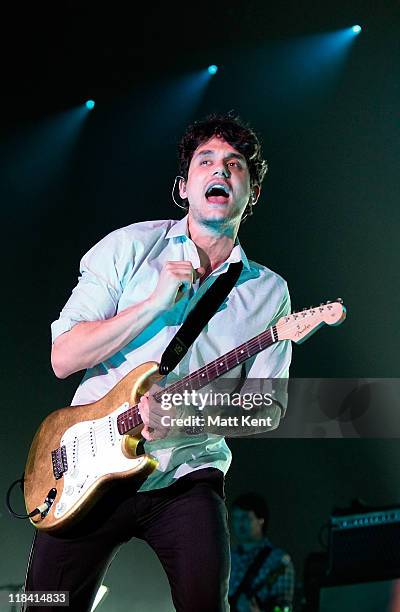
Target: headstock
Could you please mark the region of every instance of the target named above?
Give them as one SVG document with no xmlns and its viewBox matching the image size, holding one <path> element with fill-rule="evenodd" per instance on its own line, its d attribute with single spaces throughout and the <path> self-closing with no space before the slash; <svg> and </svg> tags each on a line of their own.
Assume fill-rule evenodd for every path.
<svg viewBox="0 0 400 612">
<path fill-rule="evenodd" d="M 289 339 L 297 343 L 301 343 L 314 333 L 324 324 L 333 326 L 341 324 L 346 317 L 346 310 L 340 297 L 333 301 L 328 301 L 317 306 L 302 310 L 280 318 L 276 325 L 279 340 Z"/>
</svg>

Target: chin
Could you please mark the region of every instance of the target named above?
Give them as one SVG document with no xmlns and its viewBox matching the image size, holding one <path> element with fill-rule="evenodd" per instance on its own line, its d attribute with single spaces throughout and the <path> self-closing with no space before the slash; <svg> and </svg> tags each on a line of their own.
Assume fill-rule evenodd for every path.
<svg viewBox="0 0 400 612">
<path fill-rule="evenodd" d="M 205 219 L 228 220 L 234 219 L 235 215 L 234 211 L 226 205 L 215 205 L 215 207 L 209 206 L 209 208 L 201 212 L 201 217 Z"/>
<path fill-rule="evenodd" d="M 223 227 L 228 225 L 231 226 L 237 223 L 240 218 L 238 213 L 235 214 L 227 205 L 216 205 L 215 208 L 209 205 L 208 207 L 196 212 L 193 216 L 198 223 L 211 227 Z"/>
<path fill-rule="evenodd" d="M 223 227 L 232 225 L 232 220 L 229 216 L 221 214 L 216 214 L 212 215 L 209 215 L 202 217 L 202 221 L 203 225 L 206 225 L 210 227 Z"/>
</svg>

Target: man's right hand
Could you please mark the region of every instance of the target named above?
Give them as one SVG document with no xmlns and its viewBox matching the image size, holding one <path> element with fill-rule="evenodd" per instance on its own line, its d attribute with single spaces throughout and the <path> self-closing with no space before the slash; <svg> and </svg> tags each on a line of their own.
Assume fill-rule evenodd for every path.
<svg viewBox="0 0 400 612">
<path fill-rule="evenodd" d="M 153 293 L 150 297 L 150 301 L 155 308 L 161 310 L 170 310 L 178 300 L 182 298 L 183 296 L 198 279 L 205 274 L 205 270 L 202 266 L 195 270 L 190 261 L 167 261 L 162 270 L 156 287 Z"/>
<path fill-rule="evenodd" d="M 55 374 L 60 378 L 65 378 L 75 372 L 95 366 L 113 355 L 144 330 L 162 311 L 171 309 L 176 301 L 180 299 L 196 280 L 205 273 L 204 267 L 195 271 L 190 261 L 176 261 L 166 263 L 160 274 L 159 280 L 154 293 L 142 302 L 129 306 L 114 316 L 104 320 L 92 321 L 82 321 L 58 337 L 52 347 L 52 364 Z"/>
</svg>

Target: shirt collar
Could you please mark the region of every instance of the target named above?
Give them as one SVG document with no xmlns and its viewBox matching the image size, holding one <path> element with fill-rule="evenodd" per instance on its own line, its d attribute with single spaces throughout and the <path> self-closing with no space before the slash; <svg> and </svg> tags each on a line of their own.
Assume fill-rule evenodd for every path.
<svg viewBox="0 0 400 612">
<path fill-rule="evenodd" d="M 167 239 L 177 237 L 184 236 L 188 236 L 188 215 L 179 220 L 174 223 L 167 233 L 166 236 Z"/>
<path fill-rule="evenodd" d="M 180 220 L 174 223 L 167 233 L 166 236 L 167 239 L 179 237 L 184 236 L 188 237 L 188 214 Z M 234 247 L 225 263 L 228 263 L 242 261 L 244 266 L 248 269 L 250 269 L 250 265 L 247 257 L 240 243 L 238 238 L 236 238 Z"/>
</svg>

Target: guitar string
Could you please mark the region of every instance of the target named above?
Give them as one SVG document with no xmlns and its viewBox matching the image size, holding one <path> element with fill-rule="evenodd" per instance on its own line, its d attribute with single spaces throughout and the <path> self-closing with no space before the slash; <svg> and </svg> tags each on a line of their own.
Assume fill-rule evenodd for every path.
<svg viewBox="0 0 400 612">
<path fill-rule="evenodd" d="M 188 379 L 194 381 L 200 382 L 199 377 L 204 375 L 211 368 L 216 367 L 218 372 L 217 362 L 221 359 L 225 361 L 225 367 L 227 362 L 231 357 L 236 356 L 236 364 L 240 365 L 241 361 L 237 362 L 237 351 L 239 347 L 238 347 L 225 354 L 225 355 L 202 367 L 195 372 L 187 376 Z M 269 328 L 257 336 L 244 343 L 248 352 L 254 348 L 259 348 L 261 339 L 264 340 L 267 334 L 272 337 L 271 327 Z M 289 322 L 282 325 L 278 331 L 278 333 L 282 333 L 290 331 L 298 326 L 299 322 Z M 180 387 L 185 386 L 184 381 L 185 379 L 173 383 L 162 392 L 175 388 L 176 390 Z M 139 410 L 137 404 L 128 409 L 126 412 L 130 412 L 136 414 Z M 317 325 L 325 322 L 322 318 Z M 234 363 L 226 372 L 235 367 Z M 273 343 L 260 350 L 260 352 L 273 344 Z M 248 355 L 244 361 L 254 355 Z M 207 380 L 206 384 L 213 381 Z M 316 325 L 313 331 L 316 331 Z M 153 395 L 157 395 L 158 392 Z"/>
<path fill-rule="evenodd" d="M 222 358 L 225 362 L 225 366 L 232 356 L 236 356 L 236 363 L 238 366 L 241 362 L 237 360 L 237 352 L 238 348 L 232 350 L 223 356 L 201 368 L 192 374 L 188 375 L 189 380 L 191 377 L 193 381 L 200 376 L 203 376 L 206 371 L 207 374 L 210 367 L 216 367 L 218 372 L 217 362 Z M 246 344 L 247 353 L 254 348 L 260 348 L 260 343 L 261 339 L 264 340 L 267 334 L 272 338 L 271 328 L 269 328 L 259 335 L 249 340 Z M 294 321 L 294 322 L 283 324 L 280 328 L 280 333 L 288 331 L 298 326 L 298 322 Z M 172 383 L 167 389 L 182 387 L 183 380 Z M 138 413 L 138 405 L 134 405 L 125 412 Z M 235 367 L 233 363 L 227 371 Z M 322 318 L 318 325 L 325 322 Z M 249 355 L 245 358 L 247 359 L 253 355 Z M 268 348 L 272 343 L 264 348 Z M 313 316 L 309 314 L 305 316 Z M 210 382 L 208 378 L 206 382 Z M 315 326 L 314 331 L 315 331 L 317 326 Z M 260 351 L 266 349 L 260 349 Z"/>
<path fill-rule="evenodd" d="M 233 356 L 237 356 L 237 352 L 240 347 L 233 349 L 221 357 L 218 358 L 209 364 L 202 367 L 192 374 L 188 374 L 188 378 L 193 377 L 193 379 L 207 372 L 211 366 L 215 367 L 220 360 L 226 360 Z M 252 338 L 241 346 L 246 345 L 247 351 L 250 347 L 251 350 L 259 345 L 261 339 L 265 340 L 266 335 L 268 334 L 272 337 L 272 326 L 258 335 Z M 294 321 L 289 324 L 289 322 L 283 324 L 277 331 L 283 333 L 293 329 L 298 326 L 298 322 Z M 179 387 L 182 384 L 182 380 L 174 383 L 167 388 L 170 388 L 175 385 Z M 321 318 L 318 325 L 326 321 Z M 264 349 L 260 349 L 260 352 L 271 346 L 267 345 Z M 236 366 L 232 365 L 229 369 L 231 369 Z M 254 355 L 248 355 L 246 359 L 250 357 Z M 309 314 L 305 316 L 313 316 Z M 237 362 L 238 366 L 241 362 Z M 287 315 L 291 317 L 294 315 Z"/>
<path fill-rule="evenodd" d="M 235 354 L 237 359 L 237 351 L 239 347 L 237 347 L 211 363 L 204 366 L 195 372 L 187 376 L 188 379 L 192 378 L 193 382 L 201 376 L 202 376 L 204 372 L 208 373 L 208 369 L 212 367 L 217 367 L 216 361 L 217 363 L 221 358 L 226 362 Z M 261 337 L 264 341 L 266 335 L 268 334 L 272 337 L 271 327 L 269 328 L 257 336 L 249 340 L 246 344 L 246 348 L 251 350 L 254 348 L 259 348 Z M 298 322 L 289 323 L 283 324 L 278 332 L 282 333 L 290 331 L 298 326 Z M 163 391 L 164 393 L 168 390 L 170 390 L 174 387 L 176 389 L 182 386 L 184 379 L 173 383 Z M 140 410 L 137 404 L 128 409 L 126 412 L 129 412 L 135 416 Z M 270 348 L 268 347 L 275 343 L 273 342 L 260 350 L 260 352 L 266 348 Z M 325 322 L 322 318 L 317 325 Z M 235 367 L 234 363 L 226 372 Z M 254 355 L 248 355 L 244 361 Z M 204 386 L 206 386 L 207 382 L 213 382 L 207 379 Z M 313 331 L 316 331 L 317 326 L 316 325 Z M 236 365 L 240 365 L 240 360 Z M 153 396 L 157 395 L 157 391 Z"/>
<path fill-rule="evenodd" d="M 166 388 L 163 392 L 175 388 L 182 387 L 186 378 L 194 380 L 197 379 L 205 373 L 207 373 L 210 368 L 215 367 L 218 374 L 218 368 L 217 363 L 221 361 L 225 361 L 225 367 L 227 362 L 231 357 L 236 356 L 236 365 L 239 365 L 243 362 L 241 361 L 237 361 L 237 352 L 240 347 L 233 349 L 221 357 L 200 368 L 191 374 L 187 375 L 184 379 L 177 381 Z M 272 337 L 271 327 L 268 329 L 246 342 L 247 353 L 249 349 L 258 348 L 260 352 L 276 342 L 272 342 L 260 350 L 260 341 L 261 339 L 265 340 L 265 336 L 268 334 Z M 293 324 L 284 324 L 278 331 L 278 333 L 286 332 L 298 326 L 298 322 Z M 227 371 L 231 370 L 235 367 L 235 363 L 231 365 Z M 253 356 L 255 353 L 249 355 L 242 361 L 244 361 Z M 128 410 L 133 410 L 137 405 L 129 408 Z M 318 325 L 324 322 L 322 319 L 318 324 Z M 312 330 L 315 331 L 317 326 Z M 211 381 L 207 380 L 207 382 L 213 382 Z"/>
<path fill-rule="evenodd" d="M 225 360 L 225 364 L 230 357 L 235 356 L 237 357 L 237 352 L 239 347 L 233 349 L 220 358 L 215 360 L 209 364 L 203 366 L 192 374 L 188 374 L 188 378 L 194 380 L 205 373 L 208 373 L 208 369 L 211 367 L 217 367 L 217 362 L 221 359 Z M 244 343 L 246 346 L 247 351 L 255 348 L 259 348 L 261 339 L 265 340 L 267 335 L 273 337 L 272 326 L 263 332 Z M 280 326 L 280 329 L 277 329 L 278 333 L 287 333 L 298 326 L 299 322 L 294 321 L 292 322 L 287 322 Z M 82 450 L 84 450 L 91 447 L 90 438 L 92 434 L 88 433 L 78 438 L 79 443 L 84 445 Z M 135 405 L 130 407 L 124 412 L 119 414 L 124 414 L 127 412 L 131 412 L 135 417 L 139 412 L 138 404 Z M 100 425 L 98 429 L 96 429 L 95 435 L 101 435 L 106 429 L 107 431 L 110 425 Z M 171 384 L 166 390 L 171 389 L 173 386 L 178 387 L 182 385 L 182 380 Z M 307 318 L 314 315 L 310 314 L 311 310 L 302 318 L 303 322 Z M 322 317 L 318 324 L 326 323 Z M 245 361 L 253 355 L 249 355 L 242 361 Z M 234 363 L 226 372 L 235 367 Z M 273 342 L 264 348 L 267 348 L 276 342 Z M 73 442 L 68 443 L 68 447 L 74 444 Z M 312 331 L 316 331 L 317 327 L 316 325 Z M 240 360 L 236 365 L 240 365 Z M 299 318 L 301 315 L 301 311 L 298 316 Z M 293 315 L 289 315 L 287 316 L 293 317 Z M 259 349 L 261 351 L 266 349 Z M 140 423 L 137 425 L 135 427 L 140 425 Z"/>
<path fill-rule="evenodd" d="M 79 442 L 80 448 L 77 452 L 85 452 L 89 448 L 90 450 L 91 444 L 90 439 L 92 434 L 86 433 L 77 438 Z M 129 411 L 135 417 L 139 412 L 138 404 L 128 408 L 126 411 L 120 414 L 124 414 Z M 104 425 L 100 425 L 95 431 L 100 433 L 109 428 L 106 424 Z M 206 365 L 201 368 L 197 372 L 190 375 L 189 376 L 199 375 L 204 369 L 207 371 L 207 369 L 211 364 Z M 272 334 L 270 329 L 263 331 L 260 335 L 264 336 L 268 333 L 272 340 Z M 72 441 L 65 445 L 71 452 L 71 448 L 75 443 Z M 183 381 L 178 381 L 175 383 L 171 384 L 169 388 L 177 385 Z M 225 355 L 234 354 L 235 349 L 234 349 Z M 248 348 L 250 348 L 250 344 L 252 341 L 251 339 L 248 344 Z M 129 418 L 128 416 L 125 418 Z"/>
</svg>

